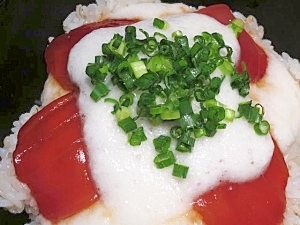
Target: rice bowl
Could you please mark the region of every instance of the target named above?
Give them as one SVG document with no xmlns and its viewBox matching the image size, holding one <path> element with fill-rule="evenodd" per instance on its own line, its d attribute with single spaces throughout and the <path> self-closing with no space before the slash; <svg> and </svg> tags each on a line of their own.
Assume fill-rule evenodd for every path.
<svg viewBox="0 0 300 225">
<path fill-rule="evenodd" d="M 286 193 L 288 198 L 287 202 L 288 206 L 286 212 L 286 218 L 291 218 L 283 224 L 298 224 L 299 222 L 299 199 L 297 188 L 295 192 L 293 187 L 297 187 L 298 177 L 299 179 L 299 165 L 297 161 L 299 158 L 299 153 L 295 142 L 295 148 L 289 148 L 287 151 L 285 159 L 290 167 L 290 175 L 296 179 L 294 180 L 290 178 L 288 184 Z M 25 203 L 29 214 L 30 213 L 35 214 L 36 212 L 34 199 L 26 197 L 29 192 L 25 185 L 20 185 L 16 179 L 10 182 L 17 194 L 20 190 L 20 199 L 28 199 L 24 201 L 15 201 L 11 198 L 8 202 L 9 197 L 5 197 L 1 206 L 9 209 L 13 212 L 20 212 L 23 208 Z M 86 21 L 81 19 L 86 17 L 84 13 L 87 8 L 82 8 L 78 7 L 77 12 L 80 16 L 75 18 L 73 13 L 65 20 L 64 25 L 67 31 L 86 22 L 91 22 L 89 17 L 87 17 Z M 3 160 L 9 152 L 13 151 L 15 147 L 16 137 L 13 135 L 4 140 L 5 149 L 1 153 L 1 166 L 8 168 L 12 166 L 5 166 L 10 164 L 10 159 L 6 160 Z M 287 54 L 283 54 L 283 57 L 280 59 L 288 69 L 294 75 L 294 79 L 299 79 L 299 66 L 298 62 L 291 58 Z M 257 26 L 256 21 L 253 17 L 249 17 L 248 19 L 250 27 L 247 28 L 252 31 L 250 33 L 258 39 L 263 38 L 263 33 L 262 28 Z M 14 123 L 15 128 L 13 128 L 13 132 L 17 133 L 20 125 L 24 124 L 30 115 L 31 114 L 26 114 L 21 117 L 19 122 Z M 42 103 L 46 104 L 51 101 L 50 95 L 45 92 L 44 91 Z M 260 43 L 267 49 L 273 49 L 267 40 L 264 40 Z M 34 113 L 40 109 L 34 105 L 30 113 Z M 14 171 L 6 171 L 4 176 L 10 176 Z M 235 16 L 244 19 L 243 15 L 236 13 Z M 9 185 L 5 184 L 0 187 L 10 187 Z M 93 6 L 89 7 L 94 10 Z M 93 19 L 93 14 L 90 18 Z M 6 195 L 9 196 L 10 192 Z"/>
</svg>

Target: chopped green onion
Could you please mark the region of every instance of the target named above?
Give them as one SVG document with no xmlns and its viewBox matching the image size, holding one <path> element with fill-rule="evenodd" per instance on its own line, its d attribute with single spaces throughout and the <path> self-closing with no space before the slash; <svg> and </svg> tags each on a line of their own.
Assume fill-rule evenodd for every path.
<svg viewBox="0 0 300 225">
<path fill-rule="evenodd" d="M 205 41 L 204 37 L 200 35 L 196 35 L 193 39 L 195 43 L 196 41 L 199 45 L 200 43 L 200 46 L 204 46 L 206 41 Z"/>
<path fill-rule="evenodd" d="M 91 77 L 95 74 L 98 69 L 98 65 L 94 63 L 89 63 L 87 66 L 85 71 L 88 76 Z"/>
<path fill-rule="evenodd" d="M 154 26 L 160 29 L 167 29 L 169 27 L 168 22 L 162 20 L 158 18 L 154 18 L 153 22 L 153 26 Z"/>
<path fill-rule="evenodd" d="M 92 99 L 96 102 L 98 102 L 102 97 L 106 96 L 109 92 L 109 90 L 107 86 L 103 83 L 99 83 L 93 90 L 90 95 Z"/>
<path fill-rule="evenodd" d="M 182 116 L 181 116 L 179 120 L 179 124 L 185 129 L 190 129 L 195 127 L 195 115 L 193 114 L 186 114 Z"/>
<path fill-rule="evenodd" d="M 149 60 L 147 64 L 147 68 L 151 71 L 154 72 L 158 72 L 162 69 L 163 65 L 163 57 L 158 55 L 154 55 L 156 56 L 152 56 Z"/>
<path fill-rule="evenodd" d="M 99 72 L 102 74 L 107 73 L 109 68 L 108 69 L 108 65 L 104 64 L 100 69 L 99 67 Z"/>
<path fill-rule="evenodd" d="M 192 137 L 190 132 L 187 132 L 183 134 L 177 141 L 177 145 L 176 150 L 182 152 L 191 152 L 192 147 L 194 147 L 195 140 L 196 139 Z"/>
<path fill-rule="evenodd" d="M 129 117 L 126 118 L 119 121 L 118 122 L 118 126 L 119 126 L 126 132 L 124 133 L 128 133 L 136 129 L 137 127 L 137 125 L 133 118 Z"/>
<path fill-rule="evenodd" d="M 115 34 L 113 38 L 110 42 L 108 46 L 108 47 L 111 51 L 116 53 L 120 55 L 124 55 L 126 50 L 126 44 L 124 40 L 123 42 L 123 37 L 121 35 L 117 34 Z"/>
<path fill-rule="evenodd" d="M 240 116 L 244 116 L 250 123 L 259 123 L 262 119 L 262 114 L 260 112 L 260 108 L 256 106 L 251 106 L 252 101 L 247 101 L 249 102 L 244 102 L 239 104 L 238 109 L 238 113 L 239 111 Z"/>
<path fill-rule="evenodd" d="M 183 134 L 183 129 L 179 126 L 173 126 L 170 131 L 170 134 L 172 138 L 177 139 Z"/>
<path fill-rule="evenodd" d="M 149 119 L 150 114 L 149 111 L 149 107 L 145 106 L 141 105 L 143 106 L 139 106 L 139 108 L 137 110 L 137 115 L 136 119 L 143 117 L 145 117 Z"/>
<path fill-rule="evenodd" d="M 185 153 L 183 152 L 187 152 L 190 153 L 192 148 L 193 147 L 182 142 L 178 142 L 176 148 L 177 151 Z"/>
<path fill-rule="evenodd" d="M 129 63 L 127 61 L 123 61 L 118 65 L 117 70 L 117 72 L 119 76 L 119 77 L 123 83 L 127 90 L 133 90 L 135 86 L 134 85 L 135 79 L 133 75 L 133 72 L 131 68 Z"/>
<path fill-rule="evenodd" d="M 108 102 L 116 104 L 118 104 L 120 103 L 116 100 L 112 98 L 105 98 L 104 102 Z"/>
<path fill-rule="evenodd" d="M 173 72 L 173 68 L 172 61 L 166 57 L 162 55 L 155 55 L 150 58 L 149 59 L 147 65 L 147 69 L 151 70 L 150 71 L 159 73 L 165 75 L 171 74 Z"/>
<path fill-rule="evenodd" d="M 206 132 L 204 128 L 197 128 L 195 129 L 194 130 L 194 134 L 195 138 L 199 138 L 205 136 L 206 136 Z"/>
<path fill-rule="evenodd" d="M 134 103 L 134 94 L 130 92 L 128 93 L 124 93 L 124 94 L 120 96 L 119 101 L 121 106 L 129 107 L 130 106 Z"/>
<path fill-rule="evenodd" d="M 129 137 L 129 141 L 130 145 L 134 146 L 138 146 L 142 143 L 140 142 L 147 140 L 147 138 L 144 132 L 144 131 L 143 127 L 138 127 Z"/>
<path fill-rule="evenodd" d="M 225 108 L 225 120 L 233 122 L 232 121 L 234 120 L 235 116 L 235 111 L 231 109 L 227 108 Z"/>
<path fill-rule="evenodd" d="M 152 107 L 150 107 L 149 113 L 153 115 L 158 115 L 163 113 L 166 109 L 165 105 L 164 104 L 162 105 L 156 105 Z"/>
<path fill-rule="evenodd" d="M 142 52 L 147 55 L 151 54 L 152 53 L 157 49 L 158 45 L 158 44 L 157 40 L 153 37 L 149 38 L 148 38 L 146 43 L 143 45 Z"/>
<path fill-rule="evenodd" d="M 180 61 L 178 63 L 179 66 L 185 68 L 188 66 L 188 63 L 186 59 L 180 59 Z"/>
<path fill-rule="evenodd" d="M 270 129 L 270 124 L 265 120 L 262 121 L 254 124 L 254 128 L 255 132 L 259 135 L 264 135 L 268 134 L 268 133 Z"/>
<path fill-rule="evenodd" d="M 176 30 L 178 31 L 174 31 L 171 36 L 173 37 L 171 38 L 179 37 L 183 36 L 183 32 L 180 30 Z"/>
<path fill-rule="evenodd" d="M 167 40 L 167 39 L 166 35 L 163 34 L 159 32 L 155 32 L 154 35 L 155 38 L 159 38 L 160 40 L 164 40 L 162 39 L 166 40 Z"/>
<path fill-rule="evenodd" d="M 174 37 L 175 43 L 176 43 L 183 49 L 188 53 L 189 45 L 188 37 L 184 35 L 185 36 L 181 35 L 183 36 L 178 36 Z"/>
<path fill-rule="evenodd" d="M 140 61 L 139 57 L 138 57 L 137 53 L 131 53 L 127 55 L 126 58 L 127 62 L 132 63 L 130 62 L 135 62 Z"/>
<path fill-rule="evenodd" d="M 157 155 L 154 159 L 154 163 L 156 164 L 157 168 L 164 168 L 174 164 L 176 161 L 174 154 L 172 151 L 168 151 L 161 153 Z"/>
<path fill-rule="evenodd" d="M 167 56 L 171 58 L 171 60 L 173 60 L 177 58 L 177 52 L 178 54 L 176 47 L 176 45 L 172 42 L 165 39 L 163 39 L 160 41 L 160 45 L 158 47 L 159 53 L 165 56 L 165 57 Z"/>
<path fill-rule="evenodd" d="M 199 42 L 195 42 L 191 49 L 190 48 L 190 53 L 192 57 L 196 57 L 196 56 L 200 51 L 202 49 L 203 45 L 202 46 Z"/>
<path fill-rule="evenodd" d="M 144 30 L 140 28 L 139 31 L 144 34 L 146 39 L 149 39 L 150 37 L 148 33 L 149 32 L 147 32 Z"/>
<path fill-rule="evenodd" d="M 136 78 L 139 78 L 144 74 L 148 72 L 144 62 L 140 60 L 140 61 L 131 62 L 130 65 Z"/>
<path fill-rule="evenodd" d="M 234 68 L 232 64 L 227 60 L 222 61 L 224 62 L 219 66 L 219 68 L 224 75 L 229 75 L 233 73 L 234 72 Z"/>
<path fill-rule="evenodd" d="M 154 103 L 155 101 L 155 95 L 151 94 L 152 93 L 143 92 L 140 96 L 140 97 L 138 101 L 138 107 L 144 106 L 148 107 Z"/>
<path fill-rule="evenodd" d="M 117 110 L 115 114 L 116 114 L 116 117 L 117 121 L 120 121 L 126 118 L 131 116 L 131 113 L 128 107 L 121 106 L 119 109 L 120 110 Z"/>
<path fill-rule="evenodd" d="M 187 114 L 192 114 L 194 113 L 192 108 L 191 103 L 189 99 L 182 99 L 184 100 L 180 101 L 179 108 L 181 117 L 182 116 L 183 116 Z"/>
<path fill-rule="evenodd" d="M 232 74 L 231 79 L 231 85 L 232 89 L 238 89 L 240 95 L 243 97 L 247 96 L 249 94 L 250 84 L 250 79 L 248 74 L 246 70 L 243 70 L 245 71 L 241 74 L 240 74 L 236 72 Z"/>
<path fill-rule="evenodd" d="M 187 176 L 188 171 L 189 167 L 184 165 L 176 164 L 174 164 L 172 175 L 179 178 L 186 178 Z"/>
<path fill-rule="evenodd" d="M 211 99 L 204 101 L 203 104 L 206 108 L 218 106 L 219 104 L 219 102 L 215 99 Z"/>
<path fill-rule="evenodd" d="M 217 45 L 222 47 L 225 46 L 225 45 L 222 35 L 219 33 L 213 33 L 211 34 L 212 38 L 216 39 L 214 40 L 219 44 Z"/>
<path fill-rule="evenodd" d="M 118 101 L 112 98 L 105 98 L 104 101 L 105 102 L 113 103 L 114 105 L 114 110 L 110 113 L 114 114 L 118 113 L 116 112 L 120 110 L 120 106 Z"/>
<path fill-rule="evenodd" d="M 225 129 L 227 126 L 227 124 L 223 123 L 219 123 L 217 127 L 219 129 Z"/>
<path fill-rule="evenodd" d="M 259 104 L 257 104 L 254 106 L 252 106 L 252 101 L 247 101 L 249 102 L 244 102 L 239 104 L 238 108 L 239 116 L 242 117 L 242 116 L 246 118 L 250 123 L 254 123 L 254 129 L 256 133 L 260 135 L 264 135 L 267 134 L 270 128 L 270 126 L 268 122 L 264 120 L 262 120 L 264 112 L 264 108 Z"/>
<path fill-rule="evenodd" d="M 212 137 L 216 134 L 218 126 L 219 126 L 219 123 L 213 120 L 208 120 L 205 124 L 205 128 L 206 136 L 208 137 Z"/>
<path fill-rule="evenodd" d="M 168 150 L 170 147 L 171 142 L 171 138 L 168 136 L 160 135 L 160 136 L 154 139 L 153 138 L 153 143 L 156 150 L 156 151 L 160 152 L 164 152 Z"/>
<path fill-rule="evenodd" d="M 174 110 L 176 111 L 166 109 L 163 113 L 160 114 L 161 119 L 164 120 L 173 120 L 178 119 L 180 118 L 180 114 L 178 110 Z"/>
<path fill-rule="evenodd" d="M 244 27 L 244 23 L 242 19 L 235 18 L 237 19 L 232 20 L 230 24 L 228 26 L 233 30 L 235 35 L 236 35 L 237 38 L 242 31 L 243 31 Z"/>
<path fill-rule="evenodd" d="M 135 81 L 135 85 L 141 90 L 146 90 L 148 89 L 153 85 L 159 80 L 158 76 L 154 73 L 149 72 L 151 73 L 146 73 L 144 74 Z"/>
<path fill-rule="evenodd" d="M 158 126 L 162 124 L 163 122 L 163 120 L 158 116 L 154 117 L 149 117 L 148 119 L 150 123 L 154 126 Z"/>
<path fill-rule="evenodd" d="M 225 119 L 225 109 L 223 107 L 215 106 L 213 107 L 209 107 L 208 110 L 208 114 L 207 118 L 211 120 L 214 120 L 218 122 L 223 121 L 221 120 Z"/>
</svg>

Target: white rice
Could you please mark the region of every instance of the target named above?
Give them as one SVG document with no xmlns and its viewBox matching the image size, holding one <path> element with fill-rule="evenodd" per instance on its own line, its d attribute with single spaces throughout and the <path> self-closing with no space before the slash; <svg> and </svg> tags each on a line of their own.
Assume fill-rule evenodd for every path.
<svg viewBox="0 0 300 225">
<path fill-rule="evenodd" d="M 24 184 L 19 181 L 16 177 L 12 161 L 12 154 L 15 149 L 17 141 L 17 135 L 20 128 L 30 117 L 41 109 L 37 106 L 33 106 L 31 111 L 20 116 L 19 120 L 13 123 L 12 134 L 6 137 L 3 142 L 4 147 L 0 149 L 0 207 L 6 208 L 12 213 L 19 213 L 25 210 L 29 214 L 34 222 L 38 224 L 39 217 L 37 220 L 38 210 L 35 201 L 30 194 L 29 188 Z M 69 14 L 63 23 L 64 30 L 67 32 L 88 23 L 94 22 L 108 18 L 109 14 L 121 7 L 127 6 L 131 4 L 146 3 L 150 2 L 157 3 L 161 1 L 157 0 L 113 0 L 109 1 L 97 0 L 95 4 L 89 4 L 88 6 L 78 5 L 75 11 Z M 284 155 L 289 171 L 289 177 L 286 192 L 287 201 L 286 210 L 283 225 L 300 225 L 300 153 L 299 149 L 300 143 L 300 138 L 289 149 Z M 234 15 L 247 21 L 246 29 L 258 44 L 269 50 L 273 50 L 273 46 L 269 40 L 263 39 L 264 33 L 263 27 L 258 25 L 256 19 L 252 16 L 247 17 L 235 11 Z M 285 52 L 278 56 L 284 63 L 287 68 L 296 81 L 300 81 L 300 64 L 298 60 L 292 58 Z"/>
<path fill-rule="evenodd" d="M 23 124 L 25 124 L 30 117 L 41 109 L 35 105 L 31 109 L 28 113 L 25 113 L 21 115 L 18 121 L 13 122 L 13 126 L 11 130 L 12 134 L 6 137 L 3 142 L 4 146 L 0 150 L 0 159 L 1 157 L 0 166 L 0 207 L 6 208 L 8 210 L 12 213 L 20 213 L 25 209 L 28 214 L 32 214 L 34 215 L 38 213 L 37 205 L 34 199 L 31 195 L 29 189 L 26 184 L 20 182 L 15 175 L 15 171 L 12 160 L 12 154 L 16 147 L 18 131 L 19 131 Z"/>
<path fill-rule="evenodd" d="M 81 26 L 84 24 L 95 22 L 106 19 L 109 15 L 111 13 L 120 8 L 125 7 L 129 5 L 143 3 L 160 3 L 160 0 L 112 0 L 108 1 L 102 0 L 96 0 L 96 4 L 90 4 L 87 6 L 81 5 L 81 4 L 76 6 L 76 11 L 70 13 L 63 23 L 63 27 L 66 32 L 68 32 L 71 30 Z"/>
</svg>

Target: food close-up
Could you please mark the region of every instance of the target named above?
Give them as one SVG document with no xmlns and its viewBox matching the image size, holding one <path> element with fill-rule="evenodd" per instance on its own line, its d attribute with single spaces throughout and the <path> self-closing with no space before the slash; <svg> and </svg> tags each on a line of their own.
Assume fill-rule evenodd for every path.
<svg viewBox="0 0 300 225">
<path fill-rule="evenodd" d="M 295 26 L 296 18 L 285 26 L 286 32 L 280 32 L 278 24 L 273 35 L 268 30 L 280 13 L 269 13 L 263 10 L 275 9 L 275 2 L 263 1 L 214 1 L 98 0 L 94 2 L 75 2 L 58 11 L 53 9 L 64 3 L 53 3 L 47 12 L 46 7 L 32 3 L 13 3 L 5 0 L 1 5 L 7 28 L 19 23 L 22 28 L 7 30 L 1 60 L 1 93 L 2 120 L 0 154 L 0 224 L 38 224 L 157 225 L 300 225 L 300 64 L 296 31 L 290 28 Z M 38 23 L 32 19 L 30 25 L 24 25 L 35 12 L 42 17 Z M 56 31 L 41 23 L 46 20 L 55 24 Z M 21 9 L 24 20 L 12 19 Z M 28 57 L 24 62 L 18 51 L 25 52 Z M 18 39 L 17 30 L 24 36 Z M 15 114 L 10 113 L 10 107 L 16 110 Z M 284 43 L 295 48 L 286 49 Z M 18 79 L 29 82 L 18 84 Z M 270 21 L 266 25 L 259 21 Z M 288 3 L 286 8 L 293 10 Z"/>
</svg>

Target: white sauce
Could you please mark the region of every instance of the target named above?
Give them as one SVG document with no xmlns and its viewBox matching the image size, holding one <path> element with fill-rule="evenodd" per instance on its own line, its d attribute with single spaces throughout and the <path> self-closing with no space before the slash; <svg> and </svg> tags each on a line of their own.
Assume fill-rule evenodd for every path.
<svg viewBox="0 0 300 225">
<path fill-rule="evenodd" d="M 277 55 L 277 53 L 268 51 L 267 52 L 269 59 L 266 74 L 259 82 L 251 85 L 250 93 L 251 97 L 254 100 L 261 103 L 264 107 L 266 112 L 264 117 L 271 123 L 271 132 L 282 152 L 286 152 L 292 144 L 293 145 L 299 135 L 300 129 L 299 125 L 300 123 L 300 95 L 299 82 L 296 82 Z"/>
<path fill-rule="evenodd" d="M 99 187 L 104 206 L 114 214 L 101 213 L 91 216 L 93 222 L 97 224 L 131 225 L 164 224 L 166 220 L 182 214 L 189 210 L 195 197 L 218 184 L 220 180 L 243 181 L 258 177 L 267 166 L 273 153 L 273 143 L 269 135 L 265 136 L 259 136 L 255 134 L 252 126 L 243 119 L 238 119 L 228 125 L 225 130 L 218 131 L 214 138 L 207 138 L 197 139 L 192 154 L 178 154 L 178 162 L 190 166 L 187 179 L 183 180 L 171 177 L 171 168 L 160 170 L 155 167 L 153 160 L 156 154 L 152 143 L 152 139 L 162 134 L 168 134 L 169 126 L 152 128 L 146 121 L 140 122 L 144 127 L 148 140 L 139 147 L 132 147 L 127 142 L 127 136 L 117 125 L 114 116 L 110 113 L 113 109 L 113 105 L 102 101 L 95 103 L 89 96 L 92 89 L 89 78 L 85 74 L 85 69 L 87 64 L 94 61 L 94 57 L 101 54 L 101 44 L 110 40 L 115 32 L 124 35 L 124 27 L 98 29 L 83 38 L 70 52 L 68 68 L 73 80 L 80 88 L 79 107 L 84 119 L 84 137 L 88 148 L 92 174 L 97 186 Z M 169 29 L 163 32 L 170 38 L 173 31 L 180 30 L 189 37 L 193 37 L 203 31 L 218 32 L 222 34 L 226 44 L 233 48 L 233 61 L 237 61 L 239 54 L 239 45 L 231 30 L 209 17 L 198 14 L 187 14 L 179 16 L 172 16 L 167 19 L 170 25 Z M 236 91 L 231 90 L 228 80 L 226 78 L 217 99 L 236 110 L 238 104 L 241 100 Z M 157 30 L 152 25 L 152 19 L 134 24 L 138 28 L 143 28 L 151 35 Z M 111 87 L 110 97 L 118 99 L 120 92 Z M 194 43 L 191 38 L 190 44 Z"/>
</svg>

